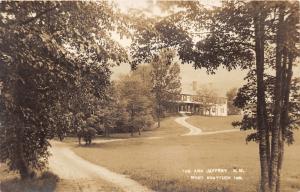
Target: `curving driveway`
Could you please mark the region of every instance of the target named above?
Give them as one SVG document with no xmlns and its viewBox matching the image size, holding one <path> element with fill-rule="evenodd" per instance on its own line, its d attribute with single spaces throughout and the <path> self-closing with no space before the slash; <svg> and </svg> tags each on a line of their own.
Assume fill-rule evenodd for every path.
<svg viewBox="0 0 300 192">
<path fill-rule="evenodd" d="M 52 146 L 50 150 L 52 155 L 49 159 L 49 166 L 50 170 L 57 174 L 60 178 L 65 179 L 79 180 L 80 179 L 90 180 L 99 178 L 111 183 L 119 187 L 126 192 L 153 192 L 153 191 L 133 180 L 124 175 L 113 172 L 104 167 L 94 164 L 82 158 L 75 154 L 72 150 L 65 146 L 61 143 L 57 142 L 51 142 Z M 95 188 L 94 189 L 82 190 L 91 192 L 100 190 Z"/>
<path fill-rule="evenodd" d="M 214 134 L 227 133 L 240 131 L 239 129 L 235 129 L 223 130 L 217 131 L 203 132 L 201 129 L 190 124 L 185 120 L 189 118 L 190 117 L 183 114 L 182 115 L 184 116 L 176 118 L 175 121 L 184 127 L 190 130 L 189 131 L 189 132 L 182 135 L 180 136 L 187 136 L 204 135 L 210 135 Z"/>
<path fill-rule="evenodd" d="M 199 135 L 203 132 L 202 131 L 201 129 L 190 124 L 186 122 L 186 119 L 190 117 L 184 115 L 181 117 L 179 117 L 175 119 L 176 122 L 188 129 L 189 129 L 189 132 L 182 135 L 180 136 L 188 136 Z"/>
</svg>

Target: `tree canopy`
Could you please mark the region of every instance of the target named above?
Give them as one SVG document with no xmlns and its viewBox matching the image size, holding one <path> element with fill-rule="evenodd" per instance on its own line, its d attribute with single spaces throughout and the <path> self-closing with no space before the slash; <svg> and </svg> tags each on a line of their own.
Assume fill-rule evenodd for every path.
<svg viewBox="0 0 300 192">
<path fill-rule="evenodd" d="M 91 105 L 95 100 L 103 100 L 106 96 L 106 88 L 110 83 L 110 65 L 119 63 L 127 60 L 126 51 L 110 38 L 110 34 L 113 29 L 123 33 L 123 24 L 115 10 L 108 2 L 1 2 L 0 27 L 0 56 L 1 60 L 0 71 L 0 80 L 3 84 L 1 98 L 1 120 L 4 124 L 1 128 L 1 161 L 8 162 L 11 170 L 19 170 L 23 178 L 29 176 L 29 169 L 39 169 L 44 168 L 47 162 L 49 141 L 57 133 L 61 135 L 61 129 L 53 129 L 53 127 L 70 126 L 59 123 L 70 117 L 70 113 L 74 115 L 78 109 L 84 112 L 90 111 Z M 87 118 L 90 114 L 84 113 L 83 117 Z M 83 122 L 78 119 L 77 122 Z"/>
</svg>

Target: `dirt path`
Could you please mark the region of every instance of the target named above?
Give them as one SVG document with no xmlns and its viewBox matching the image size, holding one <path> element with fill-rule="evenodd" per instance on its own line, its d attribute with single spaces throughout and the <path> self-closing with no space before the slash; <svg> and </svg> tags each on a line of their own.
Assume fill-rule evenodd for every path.
<svg viewBox="0 0 300 192">
<path fill-rule="evenodd" d="M 182 115 L 184 116 L 176 118 L 175 121 L 186 128 L 189 129 L 189 132 L 182 135 L 180 136 L 186 136 L 203 135 L 210 135 L 223 133 L 227 133 L 240 131 L 239 129 L 235 129 L 223 130 L 218 131 L 202 132 L 202 130 L 201 129 L 190 124 L 185 120 L 189 118 L 190 117 L 183 114 Z"/>
<path fill-rule="evenodd" d="M 186 119 L 190 117 L 186 116 L 183 113 L 183 116 L 181 117 L 176 118 L 175 121 L 186 128 L 189 129 L 189 132 L 182 135 L 180 136 L 188 136 L 195 135 L 199 135 L 203 132 L 202 131 L 201 129 L 190 124 L 186 122 Z"/>
<path fill-rule="evenodd" d="M 57 174 L 60 178 L 64 179 L 73 180 L 83 180 L 81 179 L 89 180 L 97 178 L 100 178 L 114 185 L 119 187 L 123 190 L 127 192 L 151 192 L 153 191 L 124 175 L 113 172 L 104 167 L 97 165 L 85 160 L 78 156 L 70 149 L 62 144 L 58 142 L 52 142 L 52 146 L 51 151 L 52 155 L 49 160 L 49 164 L 50 170 Z M 97 191 L 99 189 L 91 188 L 89 189 L 85 189 L 84 191 Z"/>
</svg>

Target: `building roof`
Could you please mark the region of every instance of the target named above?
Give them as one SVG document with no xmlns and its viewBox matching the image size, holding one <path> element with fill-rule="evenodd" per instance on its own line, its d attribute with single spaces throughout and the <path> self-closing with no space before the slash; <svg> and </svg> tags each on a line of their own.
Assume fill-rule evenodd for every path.
<svg viewBox="0 0 300 192">
<path fill-rule="evenodd" d="M 182 85 L 182 89 L 181 94 L 188 95 L 196 96 L 198 95 L 197 92 L 198 88 L 199 90 L 199 85 L 198 87 L 197 82 L 194 81 L 194 82 L 188 84 L 184 84 Z M 217 95 L 216 100 L 216 104 L 221 104 L 226 103 L 227 99 L 226 97 L 218 97 Z"/>
<path fill-rule="evenodd" d="M 181 94 L 193 95 L 197 95 L 197 91 L 196 91 L 191 88 L 182 88 Z"/>
</svg>

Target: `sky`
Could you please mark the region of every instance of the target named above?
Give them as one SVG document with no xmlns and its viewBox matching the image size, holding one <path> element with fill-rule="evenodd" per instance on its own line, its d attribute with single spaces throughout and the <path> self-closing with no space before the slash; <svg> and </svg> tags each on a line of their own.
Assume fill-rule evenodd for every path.
<svg viewBox="0 0 300 192">
<path fill-rule="evenodd" d="M 114 0 L 117 4 L 121 10 L 121 11 L 126 12 L 130 9 L 139 9 L 145 11 L 151 11 L 153 15 L 154 14 L 160 14 L 162 13 L 159 8 L 156 4 L 157 0 Z M 220 6 L 221 4 L 221 0 L 200 0 L 200 2 L 204 5 L 208 7 L 213 6 Z"/>
<path fill-rule="evenodd" d="M 210 86 L 213 89 L 218 93 L 218 96 L 225 96 L 227 91 L 234 87 L 239 88 L 245 83 L 244 78 L 246 75 L 247 71 L 238 69 L 231 71 L 230 72 L 223 68 L 219 68 L 214 75 L 208 75 L 205 69 L 199 69 L 195 70 L 192 65 L 188 64 L 181 64 L 181 72 L 182 84 L 183 90 L 188 89 L 193 81 L 197 81 L 198 85 Z M 162 13 L 159 8 L 159 7 L 155 5 L 157 1 L 145 0 L 116 0 L 116 2 L 122 11 L 125 12 L 132 8 L 140 10 L 146 12 L 151 15 L 161 15 Z M 130 68 L 129 64 L 122 64 L 119 66 L 111 68 L 113 72 L 112 77 L 113 80 L 117 79 L 121 74 L 125 74 L 130 72 Z M 220 6 L 220 0 L 201 0 L 203 4 L 209 7 L 212 6 Z M 130 44 L 130 40 L 126 39 L 119 40 L 117 33 L 112 36 L 124 46 L 128 46 Z M 300 77 L 300 63 L 294 70 L 294 76 Z"/>
<path fill-rule="evenodd" d="M 217 92 L 219 96 L 225 96 L 227 91 L 233 88 L 237 88 L 241 87 L 244 83 L 243 79 L 246 75 L 247 71 L 238 70 L 234 70 L 229 72 L 225 69 L 219 68 L 214 75 L 208 75 L 205 69 L 199 69 L 195 70 L 190 64 L 181 64 L 181 74 L 183 90 L 189 90 L 190 87 L 193 81 L 196 81 L 199 86 L 209 86 Z M 112 71 L 113 71 L 112 78 L 113 80 L 118 79 L 121 74 L 125 74 L 130 72 L 130 64 L 121 64 L 121 65 L 113 68 Z"/>
</svg>

